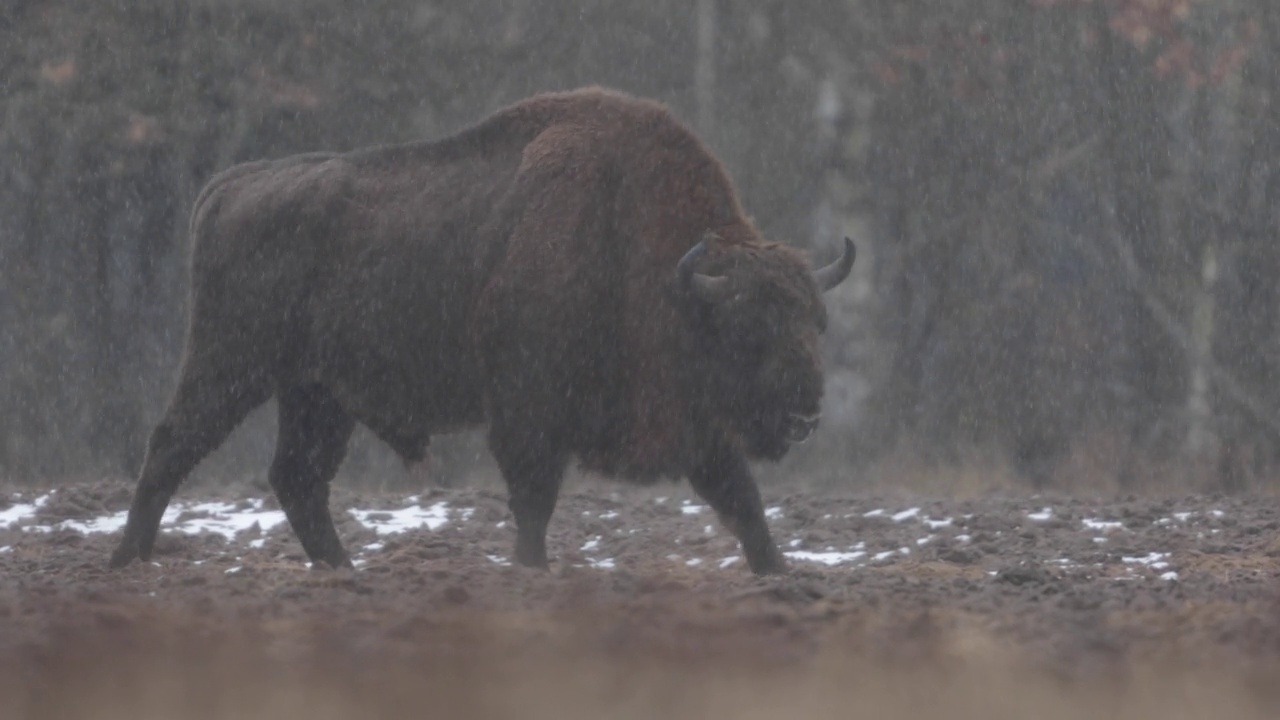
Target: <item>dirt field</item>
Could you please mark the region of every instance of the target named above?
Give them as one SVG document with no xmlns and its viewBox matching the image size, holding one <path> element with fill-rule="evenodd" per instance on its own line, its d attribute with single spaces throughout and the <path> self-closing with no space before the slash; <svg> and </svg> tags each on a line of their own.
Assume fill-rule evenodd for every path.
<svg viewBox="0 0 1280 720">
<path fill-rule="evenodd" d="M 561 502 L 552 529 L 553 570 L 547 573 L 509 566 L 513 530 L 501 493 L 471 489 L 412 496 L 359 495 L 334 489 L 339 529 L 358 560 L 355 571 L 310 570 L 267 492 L 241 488 L 222 497 L 185 490 L 169 513 L 155 561 L 110 574 L 104 567 L 131 492 L 126 483 L 0 493 L 0 718 L 704 718 L 1280 718 L 1280 500 L 1271 497 L 1080 500 L 1053 496 L 957 500 L 769 493 L 770 521 L 794 568 L 787 577 L 759 580 L 748 574 L 731 539 L 682 484 L 643 489 L 601 483 L 576 486 Z"/>
</svg>

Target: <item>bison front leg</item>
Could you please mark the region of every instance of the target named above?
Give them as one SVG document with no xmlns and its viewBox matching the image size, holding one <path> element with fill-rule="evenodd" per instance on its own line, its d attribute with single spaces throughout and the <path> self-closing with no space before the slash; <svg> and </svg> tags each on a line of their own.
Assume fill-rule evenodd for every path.
<svg viewBox="0 0 1280 720">
<path fill-rule="evenodd" d="M 717 442 L 690 473 L 690 482 L 696 493 L 710 505 L 722 522 L 739 540 L 750 569 L 757 575 L 780 574 L 787 570 L 786 563 L 771 535 L 765 518 L 763 504 L 759 491 L 743 455 L 723 442 Z"/>
</svg>

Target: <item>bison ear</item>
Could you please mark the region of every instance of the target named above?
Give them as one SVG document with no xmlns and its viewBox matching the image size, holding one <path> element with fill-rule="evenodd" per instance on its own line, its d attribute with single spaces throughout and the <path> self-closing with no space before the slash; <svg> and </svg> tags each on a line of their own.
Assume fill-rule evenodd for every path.
<svg viewBox="0 0 1280 720">
<path fill-rule="evenodd" d="M 849 238 L 844 237 L 844 252 L 839 259 L 813 272 L 817 284 L 821 292 L 826 292 L 836 287 L 846 279 L 853 266 L 856 254 L 856 248 Z"/>
<path fill-rule="evenodd" d="M 728 277 L 707 275 L 695 272 L 693 266 L 700 257 L 706 253 L 708 240 L 714 236 L 708 233 L 702 240 L 685 254 L 677 265 L 676 271 L 678 282 L 682 288 L 709 303 L 721 302 L 731 296 L 733 292 L 732 283 Z"/>
</svg>

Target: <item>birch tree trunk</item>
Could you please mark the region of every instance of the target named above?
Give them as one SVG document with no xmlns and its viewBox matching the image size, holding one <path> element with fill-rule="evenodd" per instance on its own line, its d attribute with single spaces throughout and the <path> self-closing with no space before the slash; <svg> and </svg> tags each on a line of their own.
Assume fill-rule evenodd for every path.
<svg viewBox="0 0 1280 720">
<path fill-rule="evenodd" d="M 1222 251 L 1222 218 L 1231 215 L 1232 199 L 1242 165 L 1238 133 L 1241 81 L 1239 73 L 1225 74 L 1220 83 L 1202 91 L 1201 101 L 1207 104 L 1203 160 L 1204 186 L 1215 189 L 1207 199 L 1212 217 L 1202 225 L 1207 231 L 1201 240 L 1198 283 L 1194 290 L 1191 312 L 1187 409 L 1188 422 L 1185 450 L 1189 457 L 1197 457 L 1208 450 L 1215 437 L 1213 393 L 1210 377 L 1214 356 L 1216 321 L 1216 296 Z M 1232 0 L 1223 0 L 1207 20 L 1218 27 L 1219 47 L 1215 50 L 1223 52 L 1237 41 L 1234 25 L 1237 4 Z"/>
</svg>

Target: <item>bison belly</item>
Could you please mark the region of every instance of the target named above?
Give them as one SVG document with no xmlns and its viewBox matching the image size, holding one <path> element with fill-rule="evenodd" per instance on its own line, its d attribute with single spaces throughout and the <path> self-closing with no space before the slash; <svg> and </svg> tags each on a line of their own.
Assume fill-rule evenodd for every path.
<svg viewBox="0 0 1280 720">
<path fill-rule="evenodd" d="M 352 278 L 314 305 L 313 349 L 308 375 L 330 388 L 341 405 L 409 460 L 424 452 L 429 436 L 463 429 L 484 422 L 482 382 L 479 367 L 469 342 L 467 286 L 474 285 L 460 278 L 451 283 L 435 283 L 407 272 L 405 267 L 384 266 L 384 272 L 371 271 Z"/>
</svg>

